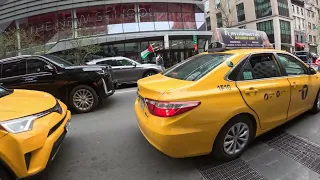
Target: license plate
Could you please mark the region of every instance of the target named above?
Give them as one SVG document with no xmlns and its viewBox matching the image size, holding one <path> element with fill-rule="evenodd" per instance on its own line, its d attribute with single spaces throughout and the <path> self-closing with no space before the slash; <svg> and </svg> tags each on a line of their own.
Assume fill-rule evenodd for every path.
<svg viewBox="0 0 320 180">
<path fill-rule="evenodd" d="M 70 120 L 66 123 L 65 128 L 68 133 L 71 129 L 71 124 Z"/>
<path fill-rule="evenodd" d="M 140 106 L 142 110 L 144 110 L 145 104 L 144 98 L 140 97 L 139 96 L 140 102 Z"/>
</svg>

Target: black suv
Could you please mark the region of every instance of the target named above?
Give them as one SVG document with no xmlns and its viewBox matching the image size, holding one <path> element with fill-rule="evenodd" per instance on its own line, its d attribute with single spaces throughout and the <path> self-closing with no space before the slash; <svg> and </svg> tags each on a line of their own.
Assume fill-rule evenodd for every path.
<svg viewBox="0 0 320 180">
<path fill-rule="evenodd" d="M 36 55 L 27 55 L 25 56 L 19 56 L 0 60 L 0 85 L 12 89 L 24 89 L 44 91 L 50 93 L 61 100 L 78 113 L 85 113 L 94 110 L 100 101 L 105 98 L 113 94 L 114 94 L 113 78 L 112 69 L 106 66 L 86 65 L 82 66 L 75 66 L 68 62 L 56 56 L 50 55 L 34 56 Z"/>
</svg>

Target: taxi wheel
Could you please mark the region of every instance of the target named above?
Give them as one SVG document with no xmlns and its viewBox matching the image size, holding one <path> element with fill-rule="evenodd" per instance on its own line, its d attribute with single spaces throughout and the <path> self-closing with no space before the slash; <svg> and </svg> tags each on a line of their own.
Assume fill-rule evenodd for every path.
<svg viewBox="0 0 320 180">
<path fill-rule="evenodd" d="M 217 137 L 213 146 L 213 148 L 212 155 L 221 160 L 225 160 L 227 161 L 232 160 L 239 157 L 251 141 L 253 139 L 255 130 L 252 122 L 248 116 L 244 115 L 240 115 L 231 119 L 220 131 Z"/>
<path fill-rule="evenodd" d="M 4 168 L 0 166 L 0 180 L 12 180 L 13 179 L 10 175 Z"/>
<path fill-rule="evenodd" d="M 95 90 L 92 87 L 84 85 L 79 85 L 72 89 L 69 99 L 69 103 L 73 110 L 74 110 L 78 113 L 85 113 L 89 112 L 93 110 L 97 107 L 99 99 L 97 94 Z"/>
<path fill-rule="evenodd" d="M 314 102 L 314 104 L 311 110 L 311 112 L 314 114 L 318 114 L 316 113 L 320 112 L 320 95 L 319 90 L 316 97 L 316 98 Z"/>
</svg>

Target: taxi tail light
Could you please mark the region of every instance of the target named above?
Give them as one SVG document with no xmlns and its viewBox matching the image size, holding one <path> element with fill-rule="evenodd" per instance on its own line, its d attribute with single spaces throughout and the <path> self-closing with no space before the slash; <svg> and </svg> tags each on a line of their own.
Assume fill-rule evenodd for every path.
<svg viewBox="0 0 320 180">
<path fill-rule="evenodd" d="M 170 117 L 178 115 L 191 110 L 195 108 L 200 105 L 200 102 L 199 101 L 195 101 L 175 102 L 170 102 L 158 101 L 147 99 L 145 100 L 149 111 L 151 114 L 160 117 Z"/>
</svg>

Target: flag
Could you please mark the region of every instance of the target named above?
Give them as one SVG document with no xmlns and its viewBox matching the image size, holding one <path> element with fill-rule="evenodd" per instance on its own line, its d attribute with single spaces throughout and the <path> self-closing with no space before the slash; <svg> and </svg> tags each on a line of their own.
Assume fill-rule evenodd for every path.
<svg viewBox="0 0 320 180">
<path fill-rule="evenodd" d="M 148 48 L 142 52 L 141 53 L 141 58 L 144 59 L 150 54 L 154 52 L 154 50 L 151 44 L 150 44 Z"/>
</svg>

